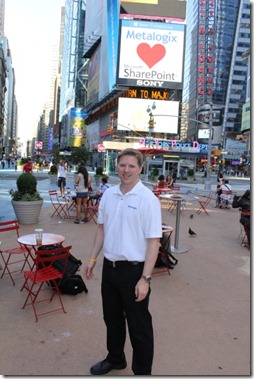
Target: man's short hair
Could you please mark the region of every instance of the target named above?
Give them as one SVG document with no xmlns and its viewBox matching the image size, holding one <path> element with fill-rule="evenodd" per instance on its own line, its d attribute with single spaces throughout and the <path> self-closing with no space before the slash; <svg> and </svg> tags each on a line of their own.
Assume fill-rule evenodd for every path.
<svg viewBox="0 0 254 379">
<path fill-rule="evenodd" d="M 142 167 L 143 163 L 143 156 L 141 152 L 135 149 L 131 148 L 127 148 L 120 152 L 117 158 L 117 162 L 118 164 L 121 158 L 122 157 L 127 155 L 136 157 L 137 161 L 139 166 Z"/>
</svg>

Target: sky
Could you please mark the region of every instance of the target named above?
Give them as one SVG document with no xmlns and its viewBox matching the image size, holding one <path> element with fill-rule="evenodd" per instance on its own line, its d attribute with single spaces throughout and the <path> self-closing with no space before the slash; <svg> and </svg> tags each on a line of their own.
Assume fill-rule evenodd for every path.
<svg viewBox="0 0 254 379">
<path fill-rule="evenodd" d="M 12 65 L 15 71 L 16 86 L 15 91 L 18 107 L 18 136 L 22 142 L 25 142 L 33 137 L 33 130 L 39 119 L 45 103 L 48 99 L 50 84 L 50 76 L 51 72 L 50 67 L 52 49 L 53 45 L 59 44 L 61 7 L 65 5 L 65 0 L 5 0 L 5 22 L 4 31 L 9 43 L 9 47 L 11 51 Z"/>
</svg>

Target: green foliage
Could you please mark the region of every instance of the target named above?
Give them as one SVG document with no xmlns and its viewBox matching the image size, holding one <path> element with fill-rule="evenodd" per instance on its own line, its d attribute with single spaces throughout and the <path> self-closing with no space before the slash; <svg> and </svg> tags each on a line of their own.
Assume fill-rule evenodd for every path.
<svg viewBox="0 0 254 379">
<path fill-rule="evenodd" d="M 99 176 L 103 176 L 103 168 L 99 166 L 99 167 L 96 168 L 96 175 Z"/>
<path fill-rule="evenodd" d="M 27 164 L 28 158 L 21 158 L 22 159 L 18 160 L 18 163 L 17 161 L 18 166 L 23 166 L 26 162 Z"/>
<path fill-rule="evenodd" d="M 42 200 L 42 198 L 39 193 L 40 192 L 36 192 L 33 194 L 32 195 L 28 193 L 23 194 L 17 191 L 14 191 L 11 195 L 13 200 L 16 201 L 35 201 Z"/>
<path fill-rule="evenodd" d="M 195 174 L 193 169 L 189 168 L 187 172 L 187 176 L 190 177 L 194 177 L 194 173 Z"/>
<path fill-rule="evenodd" d="M 154 168 L 152 172 L 152 175 L 156 176 L 155 177 L 159 175 L 159 172 L 158 168 Z"/>
<path fill-rule="evenodd" d="M 41 196 L 40 195 L 37 191 L 37 181 L 35 177 L 35 176 L 30 173 L 22 173 L 18 178 L 16 182 L 18 191 L 12 191 L 11 194 L 13 200 L 18 201 L 29 201 L 42 200 Z"/>
<path fill-rule="evenodd" d="M 71 162 L 75 165 L 81 165 L 86 166 L 87 162 L 89 158 L 89 151 L 84 147 L 71 147 L 71 159 L 70 157 Z"/>
<path fill-rule="evenodd" d="M 158 168 L 154 168 L 151 173 L 150 175 L 150 179 L 153 180 L 155 180 L 158 175 L 159 175 L 159 171 Z"/>
<path fill-rule="evenodd" d="M 52 166 L 51 164 L 50 171 L 49 170 L 48 174 L 53 175 L 57 175 L 57 170 L 58 172 L 57 167 L 57 165 L 53 164 Z"/>
<path fill-rule="evenodd" d="M 17 185 L 18 191 L 23 194 L 27 193 L 32 194 L 36 192 L 37 182 L 35 176 L 29 173 L 22 173 L 18 178 L 16 183 Z"/>
<path fill-rule="evenodd" d="M 52 163 L 57 164 L 55 163 L 59 162 L 62 158 L 60 154 L 59 148 L 53 148 L 52 153 Z"/>
</svg>

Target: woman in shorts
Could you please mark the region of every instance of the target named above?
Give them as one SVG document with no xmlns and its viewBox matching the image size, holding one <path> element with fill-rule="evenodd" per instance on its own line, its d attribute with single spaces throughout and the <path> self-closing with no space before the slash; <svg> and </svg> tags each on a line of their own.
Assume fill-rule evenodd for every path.
<svg viewBox="0 0 254 379">
<path fill-rule="evenodd" d="M 87 220 L 86 213 L 87 209 L 88 193 L 88 189 L 91 185 L 91 179 L 85 166 L 80 166 L 78 170 L 78 174 L 77 174 L 75 182 L 76 188 L 76 194 L 77 212 L 77 216 L 75 221 L 73 222 L 76 224 L 85 223 Z M 82 221 L 81 219 L 81 206 L 83 205 L 85 212 L 85 217 Z"/>
</svg>

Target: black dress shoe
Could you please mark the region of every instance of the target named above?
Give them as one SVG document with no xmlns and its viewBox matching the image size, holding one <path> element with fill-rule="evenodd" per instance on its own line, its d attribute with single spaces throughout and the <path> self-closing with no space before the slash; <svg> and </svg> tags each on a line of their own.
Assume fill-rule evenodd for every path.
<svg viewBox="0 0 254 379">
<path fill-rule="evenodd" d="M 124 362 L 121 364 L 115 364 L 108 362 L 106 359 L 97 363 L 91 367 L 90 371 L 92 375 L 102 375 L 106 374 L 112 370 L 114 369 L 116 370 L 120 370 L 126 368 L 127 364 L 128 363 Z"/>
</svg>

